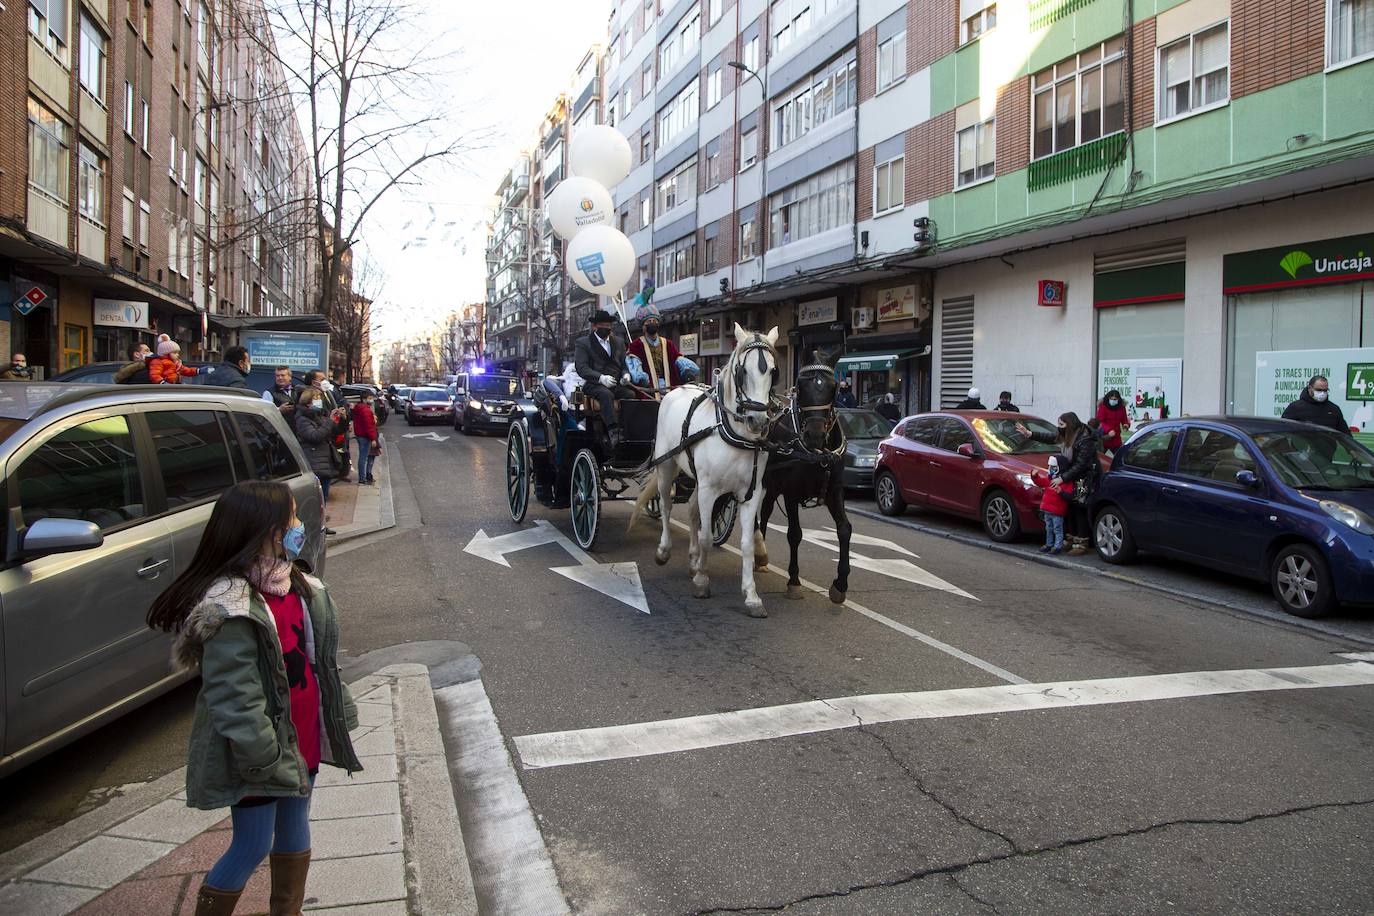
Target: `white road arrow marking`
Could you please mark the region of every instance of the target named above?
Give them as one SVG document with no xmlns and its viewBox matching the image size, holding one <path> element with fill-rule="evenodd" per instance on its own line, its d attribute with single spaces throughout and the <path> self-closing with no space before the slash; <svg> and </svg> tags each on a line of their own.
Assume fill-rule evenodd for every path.
<svg viewBox="0 0 1374 916">
<path fill-rule="evenodd" d="M 976 601 L 980 599 L 916 565 L 904 559 L 878 559 L 851 552 L 850 558 L 851 566 L 863 569 L 931 588 L 946 591 Z"/>
<path fill-rule="evenodd" d="M 412 439 L 419 438 L 424 438 L 439 442 L 447 441 L 449 436 L 442 436 L 432 431 L 425 433 L 411 433 L 403 434 L 403 438 L 408 438 Z"/>
<path fill-rule="evenodd" d="M 551 567 L 551 571 L 598 591 L 645 614 L 650 612 L 635 562 L 599 563 L 546 520 L 536 520 L 534 527 L 490 538 L 481 528 L 464 548 L 465 552 L 510 568 L 504 554 L 550 543 L 560 544 L 579 565 L 568 567 Z"/>
<path fill-rule="evenodd" d="M 920 557 L 901 545 L 889 540 L 853 532 L 851 532 L 851 545 L 870 546 L 880 547 L 915 558 Z M 825 527 L 820 529 L 803 529 L 803 539 L 819 546 L 838 551 L 838 534 L 834 528 Z M 786 534 L 787 526 L 770 522 L 769 528 Z"/>
</svg>

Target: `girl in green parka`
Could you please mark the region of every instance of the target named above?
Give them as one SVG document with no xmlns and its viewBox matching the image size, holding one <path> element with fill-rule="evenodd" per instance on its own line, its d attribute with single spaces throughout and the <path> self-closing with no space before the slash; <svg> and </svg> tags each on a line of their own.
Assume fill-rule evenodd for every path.
<svg viewBox="0 0 1374 916">
<path fill-rule="evenodd" d="M 233 829 L 229 848 L 209 873 L 197 896 L 196 916 L 226 916 L 232 912 L 251 873 L 270 854 L 272 916 L 297 916 L 303 903 L 310 856 L 309 809 L 314 777 L 321 762 L 354 772 L 362 769 L 348 734 L 357 724 L 356 710 L 336 667 L 338 629 L 337 612 L 322 582 L 304 573 L 296 562 L 306 537 L 288 486 L 279 482 L 247 481 L 226 490 L 216 504 L 190 567 L 156 600 L 147 617 L 150 627 L 176 632 L 174 654 L 180 667 L 201 669 L 201 684 L 191 734 L 187 770 L 187 805 L 206 810 L 230 806 Z"/>
</svg>

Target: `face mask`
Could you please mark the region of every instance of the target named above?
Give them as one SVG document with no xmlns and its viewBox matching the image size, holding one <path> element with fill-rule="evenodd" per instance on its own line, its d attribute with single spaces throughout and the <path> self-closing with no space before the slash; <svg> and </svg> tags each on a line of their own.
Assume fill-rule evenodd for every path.
<svg viewBox="0 0 1374 916">
<path fill-rule="evenodd" d="M 1114 408 L 1118 406 L 1120 402 L 1118 399 L 1113 398 L 1108 400 L 1108 405 Z"/>
<path fill-rule="evenodd" d="M 654 339 L 658 338 L 659 328 L 656 324 L 645 328 L 646 335 Z"/>
<path fill-rule="evenodd" d="M 294 560 L 298 558 L 304 546 L 306 535 L 304 522 L 288 529 L 283 536 L 282 545 L 289 559 Z"/>
<path fill-rule="evenodd" d="M 596 328 L 595 332 L 597 336 L 604 340 L 609 338 L 611 331 L 609 328 Z"/>
<path fill-rule="evenodd" d="M 1067 427 L 1064 425 L 1059 425 L 1057 428 L 1061 433 L 1065 431 L 1066 431 Z"/>
<path fill-rule="evenodd" d="M 1324 390 L 1320 391 L 1313 390 L 1313 399 L 1318 402 L 1325 402 L 1328 398 L 1329 392 Z"/>
</svg>

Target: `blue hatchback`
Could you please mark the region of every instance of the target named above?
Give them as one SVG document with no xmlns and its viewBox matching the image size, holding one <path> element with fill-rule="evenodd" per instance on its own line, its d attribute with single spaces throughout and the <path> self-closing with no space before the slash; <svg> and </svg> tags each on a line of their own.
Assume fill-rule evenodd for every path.
<svg viewBox="0 0 1374 916">
<path fill-rule="evenodd" d="M 1289 614 L 1314 618 L 1331 612 L 1338 604 L 1374 604 L 1374 454 L 1348 435 L 1289 420 L 1241 417 L 1202 417 L 1157 422 L 1137 432 L 1115 457 L 1093 498 L 1094 541 L 1100 557 L 1110 563 L 1127 563 L 1141 549 L 1269 582 L 1277 600 Z"/>
</svg>

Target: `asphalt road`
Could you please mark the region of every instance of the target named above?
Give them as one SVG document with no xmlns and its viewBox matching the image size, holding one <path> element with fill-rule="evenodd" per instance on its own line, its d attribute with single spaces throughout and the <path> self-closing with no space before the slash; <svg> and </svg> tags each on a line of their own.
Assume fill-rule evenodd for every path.
<svg viewBox="0 0 1374 916">
<path fill-rule="evenodd" d="M 533 505 L 523 526 L 512 523 L 505 507 L 503 439 L 402 440 L 390 452 L 403 463 L 417 517 L 407 529 L 352 550 L 327 574 L 343 612 L 342 650 L 354 656 L 412 641 L 460 640 L 481 660 L 481 682 L 571 909 L 588 913 L 690 913 L 781 909 L 802 913 L 1017 912 L 1367 912 L 1374 879 L 1366 861 L 1374 818 L 1374 668 L 1341 656 L 1370 649 L 1361 642 L 1172 596 L 1081 570 L 1052 567 L 887 522 L 855 517 L 857 567 L 844 607 L 814 592 L 790 601 L 777 574 L 758 577 L 768 619 L 748 618 L 739 591 L 739 557 L 722 549 L 711 553 L 712 599 L 693 599 L 683 530 L 674 528 L 674 556 L 664 568 L 653 563 L 656 524 L 627 529 L 628 503 L 607 504 L 599 541 L 588 558 L 554 541 L 503 554 L 507 565 L 463 550 L 474 541 L 528 529 L 536 541 L 571 531 L 567 513 Z M 70 815 L 113 786 L 182 766 L 188 697 L 177 694 L 0 784 L 0 846 Z M 837 555 L 823 537 L 828 514 L 807 512 L 801 576 L 825 590 Z M 616 598 L 637 573 L 648 615 Z M 786 565 L 786 540 L 770 531 L 772 562 Z"/>
</svg>

